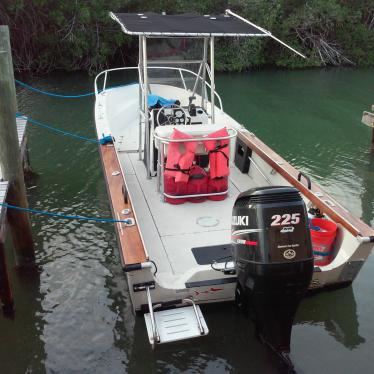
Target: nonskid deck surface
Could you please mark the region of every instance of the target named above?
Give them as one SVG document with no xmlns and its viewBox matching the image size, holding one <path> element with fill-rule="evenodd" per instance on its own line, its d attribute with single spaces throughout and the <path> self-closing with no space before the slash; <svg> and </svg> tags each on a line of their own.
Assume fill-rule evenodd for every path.
<svg viewBox="0 0 374 374">
<path fill-rule="evenodd" d="M 161 195 L 156 188 L 156 178 L 147 179 L 144 163 L 139 160 L 138 154 L 132 153 L 118 152 L 118 157 L 120 161 L 139 227 L 146 249 L 151 259 L 156 262 L 160 272 L 171 272 L 176 275 L 180 275 L 194 267 L 199 266 L 191 250 L 192 248 L 227 244 L 231 241 L 231 222 L 232 208 L 238 194 L 243 191 L 254 186 L 248 176 L 241 174 L 236 167 L 231 167 L 230 173 L 229 196 L 223 201 L 207 201 L 200 203 L 187 202 L 180 205 L 173 205 L 162 201 Z"/>
</svg>

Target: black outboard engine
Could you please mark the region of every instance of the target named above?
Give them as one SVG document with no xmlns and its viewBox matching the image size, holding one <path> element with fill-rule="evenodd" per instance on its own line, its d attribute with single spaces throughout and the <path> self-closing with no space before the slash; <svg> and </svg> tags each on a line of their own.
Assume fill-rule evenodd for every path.
<svg viewBox="0 0 374 374">
<path fill-rule="evenodd" d="M 253 313 L 256 325 L 256 329 L 260 336 L 267 344 L 287 361 L 290 348 L 290 340 L 293 321 L 297 308 L 311 281 L 313 270 L 313 255 L 310 234 L 308 227 L 306 207 L 298 190 L 292 187 L 264 187 L 251 189 L 239 195 L 233 208 L 232 227 L 232 240 L 234 248 L 234 258 L 238 277 L 236 293 L 237 302 L 241 305 L 246 305 Z"/>
</svg>

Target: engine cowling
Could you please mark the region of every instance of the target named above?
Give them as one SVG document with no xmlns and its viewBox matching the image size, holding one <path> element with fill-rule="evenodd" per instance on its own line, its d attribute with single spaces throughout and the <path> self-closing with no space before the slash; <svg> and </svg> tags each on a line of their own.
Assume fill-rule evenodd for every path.
<svg viewBox="0 0 374 374">
<path fill-rule="evenodd" d="M 292 187 L 265 187 L 251 189 L 239 195 L 233 208 L 232 227 L 232 237 L 234 258 L 238 278 L 236 293 L 238 303 L 246 305 L 254 317 L 257 331 L 266 343 L 277 352 L 282 354 L 290 352 L 290 340 L 293 321 L 297 308 L 311 281 L 313 270 L 313 254 L 305 204 L 298 190 Z"/>
</svg>

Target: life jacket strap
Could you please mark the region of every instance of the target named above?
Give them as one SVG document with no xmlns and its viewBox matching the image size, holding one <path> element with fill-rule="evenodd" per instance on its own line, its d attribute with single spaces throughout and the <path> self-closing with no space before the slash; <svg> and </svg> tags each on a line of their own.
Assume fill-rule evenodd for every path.
<svg viewBox="0 0 374 374">
<path fill-rule="evenodd" d="M 190 173 L 190 169 L 192 168 L 185 169 L 181 169 L 180 165 L 178 164 L 174 164 L 174 168 L 169 168 L 165 167 L 164 170 L 171 171 L 177 171 L 187 175 Z"/>
<path fill-rule="evenodd" d="M 227 167 L 229 164 L 229 157 L 221 150 L 224 148 L 228 147 L 228 144 L 223 144 L 225 145 L 217 145 L 215 149 L 209 151 L 208 154 L 213 153 L 219 153 L 223 155 L 226 159 L 227 163 Z"/>
</svg>

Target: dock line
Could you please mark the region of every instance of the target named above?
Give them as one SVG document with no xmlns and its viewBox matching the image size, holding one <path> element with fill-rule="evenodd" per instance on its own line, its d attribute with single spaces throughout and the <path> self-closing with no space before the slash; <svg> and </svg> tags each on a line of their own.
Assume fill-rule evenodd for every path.
<svg viewBox="0 0 374 374">
<path fill-rule="evenodd" d="M 66 95 L 62 94 L 54 93 L 36 88 L 23 82 L 16 79 L 13 80 L 19 85 L 31 91 L 32 91 L 49 96 L 59 98 L 72 99 L 83 98 L 95 95 L 95 91 L 91 92 L 73 95 Z M 98 93 L 116 88 L 132 85 L 137 83 L 133 82 L 128 84 L 123 85 L 119 85 L 110 87 L 103 90 L 98 91 Z"/>
<path fill-rule="evenodd" d="M 22 118 L 26 120 L 28 122 L 32 124 L 46 129 L 53 132 L 64 135 L 64 136 L 68 136 L 81 140 L 87 141 L 96 144 L 105 144 L 112 141 L 111 137 L 107 136 L 105 136 L 99 140 L 94 139 L 63 130 L 62 130 L 50 125 L 51 124 L 46 124 L 32 118 L 17 112 L 16 115 L 17 118 Z"/>
<path fill-rule="evenodd" d="M 64 219 L 79 220 L 91 221 L 109 223 L 118 223 L 116 222 L 124 223 L 127 225 L 133 226 L 135 221 L 131 218 L 122 220 L 118 219 L 118 220 L 110 218 L 93 217 L 89 217 L 77 215 L 67 215 L 60 213 L 55 213 L 47 211 L 21 207 L 5 203 L 0 203 L 0 206 L 3 206 L 9 209 L 13 209 L 15 210 L 28 212 L 33 214 L 50 216 L 52 217 Z"/>
</svg>

